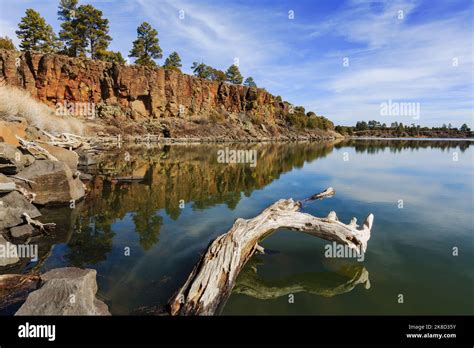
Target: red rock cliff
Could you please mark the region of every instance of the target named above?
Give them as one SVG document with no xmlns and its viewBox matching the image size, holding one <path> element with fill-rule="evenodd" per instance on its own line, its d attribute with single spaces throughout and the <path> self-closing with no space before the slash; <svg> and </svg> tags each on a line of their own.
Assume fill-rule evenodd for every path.
<svg viewBox="0 0 474 348">
<path fill-rule="evenodd" d="M 103 103 L 112 106 L 118 106 L 132 118 L 143 117 L 157 118 L 196 115 L 208 116 L 213 109 L 231 113 L 251 113 L 264 118 L 269 122 L 274 120 L 277 110 L 282 110 L 286 105 L 277 101 L 274 96 L 262 89 L 209 81 L 162 68 L 150 68 L 138 66 L 128 66 L 87 59 L 72 58 L 60 55 L 0 50 L 0 76 L 7 84 L 23 88 L 42 101 L 53 106 L 66 100 L 72 102 L 92 102 L 99 106 Z"/>
</svg>

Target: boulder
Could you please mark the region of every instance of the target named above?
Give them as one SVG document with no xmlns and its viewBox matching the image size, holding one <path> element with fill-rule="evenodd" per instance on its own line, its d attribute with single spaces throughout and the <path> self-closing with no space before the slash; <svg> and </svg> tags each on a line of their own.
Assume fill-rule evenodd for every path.
<svg viewBox="0 0 474 348">
<path fill-rule="evenodd" d="M 19 258 L 16 251 L 15 247 L 12 252 L 12 250 L 10 247 L 13 245 L 6 241 L 2 235 L 0 235 L 0 267 L 6 266 L 8 265 L 17 263 L 19 260 Z"/>
<path fill-rule="evenodd" d="M 29 237 L 32 237 L 35 231 L 33 227 L 34 226 L 32 226 L 28 224 L 24 224 L 24 225 L 17 226 L 10 228 L 10 233 L 11 237 L 15 240 L 25 240 Z"/>
<path fill-rule="evenodd" d="M 16 186 L 14 182 L 6 176 L 0 173 L 0 194 L 2 193 L 14 191 L 16 188 Z"/>
<path fill-rule="evenodd" d="M 19 173 L 17 175 L 32 182 L 16 182 L 20 185 L 37 194 L 33 203 L 43 205 L 52 205 L 69 204 L 72 200 L 76 201 L 81 199 L 85 194 L 84 186 L 78 177 L 74 177 L 71 169 L 64 163 L 59 161 L 43 160 L 37 160 L 30 166 Z"/>
<path fill-rule="evenodd" d="M 61 161 L 67 164 L 74 173 L 77 169 L 79 157 L 77 153 L 64 148 L 47 144 L 41 144 L 41 146 L 45 149 L 52 155 L 60 161 Z"/>
<path fill-rule="evenodd" d="M 84 152 L 80 151 L 82 152 L 79 152 L 79 166 L 84 167 L 93 166 L 97 164 L 97 162 L 93 154 L 88 153 Z"/>
<path fill-rule="evenodd" d="M 13 191 L 5 195 L 0 196 L 0 231 L 20 224 L 23 222 L 22 213 L 27 213 L 32 219 L 42 216 L 38 209 L 27 200 L 23 195 L 16 191 Z"/>
<path fill-rule="evenodd" d="M 67 267 L 52 270 L 41 275 L 42 285 L 38 290 L 31 292 L 25 302 L 15 314 L 19 316 L 24 315 L 110 315 L 107 305 L 96 298 L 97 287 L 96 276 L 96 271 L 91 269 L 83 269 L 72 267 Z"/>
<path fill-rule="evenodd" d="M 0 142 L 2 142 L 15 146 L 15 147 L 20 145 L 15 135 L 21 136 L 19 137 L 25 138 L 26 134 L 26 128 L 27 126 L 26 122 L 12 122 L 0 121 Z"/>
<path fill-rule="evenodd" d="M 0 143 L 0 173 L 6 174 L 8 175 L 12 175 L 16 174 L 24 168 L 27 162 L 27 159 L 23 153 L 16 147 L 12 145 L 5 143 Z"/>
</svg>

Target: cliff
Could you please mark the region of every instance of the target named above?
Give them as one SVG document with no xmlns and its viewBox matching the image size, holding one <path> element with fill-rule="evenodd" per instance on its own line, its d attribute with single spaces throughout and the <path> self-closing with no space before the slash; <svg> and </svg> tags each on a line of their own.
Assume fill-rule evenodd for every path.
<svg viewBox="0 0 474 348">
<path fill-rule="evenodd" d="M 250 88 L 243 86 L 206 80 L 174 71 L 161 68 L 151 68 L 133 65 L 130 66 L 81 58 L 73 58 L 60 55 L 0 50 L 0 80 L 5 84 L 25 89 L 34 97 L 59 111 L 66 110 L 90 123 L 102 124 L 109 133 L 115 128 L 125 132 L 162 134 L 166 137 L 184 136 L 241 138 L 246 137 L 325 137 L 328 133 L 317 129 L 308 130 L 294 129 L 289 125 L 285 116 L 289 110 L 289 104 L 260 88 Z"/>
</svg>

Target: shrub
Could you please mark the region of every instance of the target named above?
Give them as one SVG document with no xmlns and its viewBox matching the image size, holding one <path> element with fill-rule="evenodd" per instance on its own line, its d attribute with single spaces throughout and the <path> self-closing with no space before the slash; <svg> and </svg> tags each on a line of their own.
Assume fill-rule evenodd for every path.
<svg viewBox="0 0 474 348">
<path fill-rule="evenodd" d="M 26 119 L 29 124 L 51 133 L 72 133 L 80 135 L 83 134 L 83 125 L 80 121 L 71 117 L 61 116 L 56 116 L 54 110 L 36 100 L 26 91 L 16 88 L 8 86 L 2 86 L 0 89 L 0 119 L 6 119 L 12 117 L 20 117 Z"/>
</svg>

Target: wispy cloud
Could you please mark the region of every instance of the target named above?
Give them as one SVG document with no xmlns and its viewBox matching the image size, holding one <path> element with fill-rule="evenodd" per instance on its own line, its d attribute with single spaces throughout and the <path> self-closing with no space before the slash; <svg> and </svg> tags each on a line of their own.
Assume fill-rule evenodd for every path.
<svg viewBox="0 0 474 348">
<path fill-rule="evenodd" d="M 276 1 L 252 2 L 203 0 L 196 2 L 189 0 L 123 0 L 118 3 L 107 0 L 83 0 L 101 9 L 110 21 L 112 40 L 111 49 L 119 50 L 126 56 L 136 35 L 136 28 L 142 21 L 147 21 L 158 30 L 161 45 L 166 55 L 175 50 L 179 52 L 183 60 L 183 70 L 189 73 L 192 61 L 201 61 L 224 70 L 238 58 L 243 75 L 253 76 L 259 85 L 291 102 L 326 116 L 340 124 L 353 124 L 358 120 L 376 119 L 388 123 L 395 121 L 410 122 L 380 116 L 380 104 L 388 99 L 419 102 L 421 107 L 420 124 L 437 125 L 449 122 L 457 126 L 464 122 L 473 126 L 473 100 L 474 72 L 472 29 L 473 3 L 469 1 L 435 2 L 424 0 L 350 0 L 338 2 L 317 2 L 306 0 L 295 2 Z M 57 31 L 60 27 L 56 17 L 57 3 L 25 0 L 7 6 L 7 0 L 0 0 L 0 33 L 15 37 L 16 24 L 29 6 L 37 9 Z M 295 10 L 295 18 L 290 20 L 287 13 L 291 9 Z M 349 66 L 343 66 L 343 58 L 349 58 Z"/>
<path fill-rule="evenodd" d="M 264 28 L 257 26 L 247 26 L 253 17 L 258 21 L 257 15 L 253 9 L 240 6 L 237 12 L 232 7 L 228 7 L 223 4 L 215 4 L 197 3 L 189 1 L 169 1 L 137 0 L 137 2 L 150 19 L 152 25 L 162 28 L 168 28 L 167 38 L 171 41 L 167 44 L 174 44 L 178 49 L 186 52 L 196 60 L 201 60 L 224 69 L 234 63 L 236 57 L 242 70 L 249 72 L 259 64 L 266 61 L 268 57 L 284 47 L 274 42 L 262 42 L 260 33 Z"/>
</svg>

